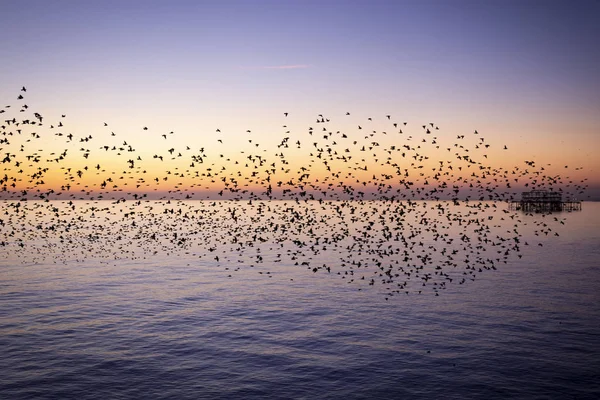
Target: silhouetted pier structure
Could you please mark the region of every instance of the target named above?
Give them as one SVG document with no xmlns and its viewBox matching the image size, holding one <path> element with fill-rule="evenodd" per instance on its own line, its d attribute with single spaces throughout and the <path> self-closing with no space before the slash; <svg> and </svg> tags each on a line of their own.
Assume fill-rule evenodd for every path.
<svg viewBox="0 0 600 400">
<path fill-rule="evenodd" d="M 527 212 L 534 212 L 538 213 L 543 212 L 573 211 L 577 211 L 581 210 L 581 201 L 571 199 L 563 200 L 561 192 L 555 192 L 543 190 L 534 190 L 527 192 L 523 192 L 520 201 L 511 201 L 508 207 L 512 210 L 519 210 Z"/>
</svg>

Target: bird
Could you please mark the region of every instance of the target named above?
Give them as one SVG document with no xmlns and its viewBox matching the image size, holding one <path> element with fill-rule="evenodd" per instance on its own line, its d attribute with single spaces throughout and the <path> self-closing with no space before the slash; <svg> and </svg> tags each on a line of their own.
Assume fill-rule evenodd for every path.
<svg viewBox="0 0 600 400">
<path fill-rule="evenodd" d="M 514 259 L 521 258 L 521 229 L 527 224 L 519 213 L 501 207 L 511 199 L 513 185 L 550 189 L 564 186 L 560 175 L 551 174 L 530 159 L 510 170 L 487 164 L 492 155 L 482 137 L 444 135 L 432 121 L 414 125 L 390 141 L 389 129 L 398 127 L 389 114 L 368 116 L 370 133 L 362 133 L 364 120 L 353 123 L 350 111 L 340 114 L 349 117 L 338 127 L 339 116 L 322 110 L 317 120 L 324 129 L 319 136 L 307 123 L 301 132 L 286 126 L 263 140 L 255 135 L 247 142 L 229 142 L 218 151 L 203 142 L 215 144 L 213 130 L 187 142 L 169 139 L 169 145 L 153 150 L 154 157 L 143 157 L 147 143 L 134 137 L 116 140 L 114 131 L 91 135 L 79 132 L 55 132 L 57 127 L 64 128 L 68 123 L 43 126 L 40 113 L 10 115 L 11 109 L 7 108 L 9 115 L 0 131 L 3 171 L 0 182 L 2 196 L 15 203 L 25 196 L 41 201 L 39 207 L 2 205 L 0 224 L 23 227 L 22 232 L 0 229 L 0 249 L 25 259 L 51 257 L 64 261 L 73 255 L 90 259 L 104 254 L 93 250 L 96 246 L 115 259 L 137 256 L 153 257 L 159 253 L 185 257 L 193 253 L 200 261 L 209 254 L 224 269 L 239 261 L 249 269 L 283 263 L 305 268 L 312 274 L 337 276 L 358 288 L 380 286 L 387 300 L 404 293 L 440 295 L 449 285 L 464 285 Z M 536 239 L 556 237 L 565 221 L 555 219 L 556 226 L 538 225 Z M 12 235 L 23 234 L 40 240 L 16 241 Z M 575 192 L 586 191 L 584 181 L 572 185 Z M 56 152 L 40 145 L 54 139 Z M 315 262 L 326 253 L 335 262 Z M 89 234 L 86 218 L 99 231 Z M 227 269 L 227 277 L 235 277 L 237 269 Z M 152 203 L 146 198 L 149 194 L 160 198 Z M 508 222 L 515 223 L 510 230 L 501 227 Z M 109 208 L 103 205 L 106 198 L 112 199 Z M 62 195 L 71 200 L 71 204 L 62 202 Z M 273 276 L 270 271 L 261 271 L 263 276 Z M 111 161 L 102 163 L 104 153 Z M 195 202 L 203 196 L 206 202 Z"/>
</svg>

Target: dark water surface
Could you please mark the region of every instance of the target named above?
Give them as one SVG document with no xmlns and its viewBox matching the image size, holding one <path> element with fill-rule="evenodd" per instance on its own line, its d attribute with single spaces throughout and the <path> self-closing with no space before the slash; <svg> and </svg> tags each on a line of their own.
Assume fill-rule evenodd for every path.
<svg viewBox="0 0 600 400">
<path fill-rule="evenodd" d="M 4 253 L 0 266 L 0 399 L 220 398 L 233 399 L 272 398 L 312 399 L 317 398 L 449 398 L 600 399 L 600 203 L 584 203 L 583 211 L 569 214 L 559 236 L 548 236 L 540 247 L 533 232 L 523 233 L 532 245 L 523 248 L 522 255 L 464 285 L 452 285 L 435 297 L 432 292 L 387 298 L 375 287 L 359 289 L 334 274 L 314 273 L 285 262 L 269 265 L 241 269 L 229 277 L 236 265 L 219 265 L 184 254 L 172 255 L 160 253 L 150 258 L 111 260 L 88 258 L 80 262 L 21 262 Z M 335 261 L 336 254 L 323 254 Z"/>
</svg>

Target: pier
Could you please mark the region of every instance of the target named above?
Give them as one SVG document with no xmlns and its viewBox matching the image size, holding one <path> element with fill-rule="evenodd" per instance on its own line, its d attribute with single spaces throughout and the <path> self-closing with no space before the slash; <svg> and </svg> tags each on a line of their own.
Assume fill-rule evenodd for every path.
<svg viewBox="0 0 600 400">
<path fill-rule="evenodd" d="M 581 211 L 581 201 L 574 199 L 569 199 L 563 200 L 561 192 L 555 192 L 543 190 L 533 190 L 531 191 L 522 193 L 521 201 L 509 201 L 509 209 L 513 210 L 538 213 L 566 211 Z"/>
</svg>

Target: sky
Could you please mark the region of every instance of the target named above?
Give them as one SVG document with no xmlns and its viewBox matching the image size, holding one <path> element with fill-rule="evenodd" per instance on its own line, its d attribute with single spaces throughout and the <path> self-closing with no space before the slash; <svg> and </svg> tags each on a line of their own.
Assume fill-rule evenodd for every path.
<svg viewBox="0 0 600 400">
<path fill-rule="evenodd" d="M 30 112 L 37 111 L 46 119 L 36 150 L 59 154 L 65 147 L 64 136 L 53 135 L 48 125 L 62 123 L 78 139 L 93 135 L 88 157 L 78 157 L 72 166 L 75 170 L 87 165 L 113 166 L 115 176 L 127 166 L 126 156 L 100 150 L 101 139 L 112 145 L 130 142 L 143 157 L 148 177 L 189 167 L 190 152 L 166 165 L 151 157 L 174 147 L 175 153 L 214 150 L 215 168 L 232 168 L 236 160 L 242 161 L 257 144 L 271 151 L 284 135 L 310 143 L 306 127 L 315 126 L 319 113 L 331 121 L 328 128 L 363 136 L 356 126 L 378 132 L 383 145 L 401 145 L 402 140 L 380 133 L 390 127 L 388 121 L 408 122 L 417 136 L 419 127 L 433 121 L 447 139 L 476 130 L 491 144 L 489 163 L 508 169 L 532 159 L 553 173 L 588 183 L 587 195 L 600 201 L 600 46 L 599 1 L 456 1 L 116 1 L 90 2 L 84 1 L 4 1 L 2 13 L 3 39 L 0 43 L 0 101 L 18 108 L 17 95 L 24 94 Z M 289 153 L 292 168 L 300 168 L 306 152 Z M 43 185 L 60 185 L 62 171 L 47 163 L 57 173 Z M 98 176 L 86 182 L 91 188 L 107 178 Z M 70 157 L 83 150 L 71 143 Z M 501 152 L 505 144 L 511 151 Z"/>
</svg>

